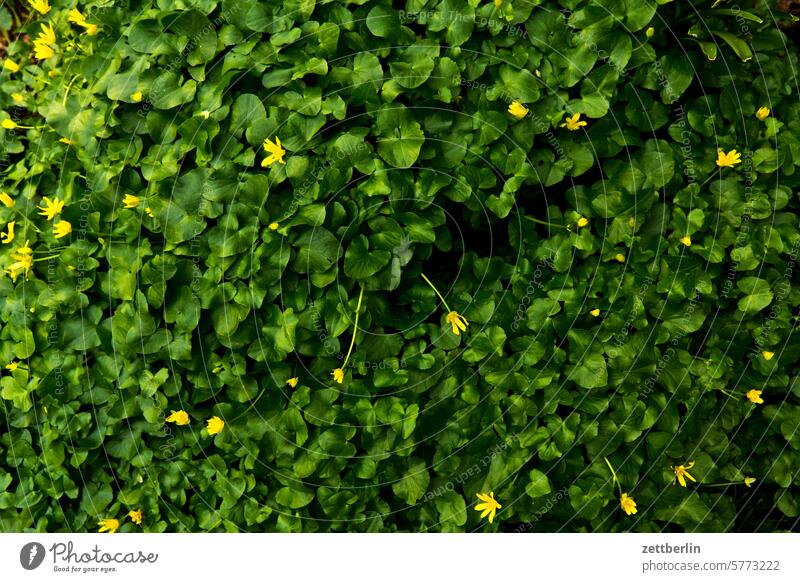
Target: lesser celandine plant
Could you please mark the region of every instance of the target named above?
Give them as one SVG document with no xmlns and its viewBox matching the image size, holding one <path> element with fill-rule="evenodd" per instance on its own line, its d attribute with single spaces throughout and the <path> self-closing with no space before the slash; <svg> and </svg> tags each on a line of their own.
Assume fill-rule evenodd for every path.
<svg viewBox="0 0 800 582">
<path fill-rule="evenodd" d="M 800 504 L 797 259 L 800 251 L 800 108 L 795 24 L 774 0 L 743 3 L 608 0 L 218 1 L 28 0 L 0 7 L 0 530 L 21 532 L 412 531 L 774 531 L 794 528 Z"/>
</svg>

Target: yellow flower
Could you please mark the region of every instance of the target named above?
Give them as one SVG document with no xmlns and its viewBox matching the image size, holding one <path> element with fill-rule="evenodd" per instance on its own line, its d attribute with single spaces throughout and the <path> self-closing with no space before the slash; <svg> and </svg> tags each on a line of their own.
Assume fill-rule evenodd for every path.
<svg viewBox="0 0 800 582">
<path fill-rule="evenodd" d="M 138 510 L 133 510 L 129 511 L 127 515 L 131 520 L 134 524 L 141 525 L 142 519 L 142 510 L 140 509 Z"/>
<path fill-rule="evenodd" d="M 32 263 L 32 250 L 28 245 L 28 241 L 26 241 L 25 245 L 17 249 L 11 256 L 16 262 L 11 264 L 6 271 L 12 279 L 15 282 L 19 274 L 23 272 L 27 275 L 31 269 Z"/>
<path fill-rule="evenodd" d="M 206 110 L 203 110 L 200 115 L 205 119 L 209 119 L 210 115 L 210 111 Z"/>
<path fill-rule="evenodd" d="M 39 12 L 44 15 L 45 15 L 49 12 L 51 8 L 47 0 L 29 0 L 31 7 Z"/>
<path fill-rule="evenodd" d="M 20 104 L 24 103 L 25 98 L 22 94 L 18 93 L 12 93 L 11 95 L 12 99 L 16 104 Z"/>
<path fill-rule="evenodd" d="M 530 110 L 518 101 L 513 101 L 508 108 L 508 113 L 518 119 L 521 119 L 525 117 Z"/>
<path fill-rule="evenodd" d="M 268 138 L 263 141 L 263 149 L 271 155 L 262 160 L 261 167 L 268 167 L 276 162 L 280 162 L 281 164 L 285 164 L 283 158 L 286 152 L 282 147 L 279 138 L 276 136 L 274 143 Z"/>
<path fill-rule="evenodd" d="M 494 0 L 494 4 L 496 7 L 500 7 L 502 5 L 503 1 L 504 0 Z"/>
<path fill-rule="evenodd" d="M 760 397 L 763 391 L 754 389 L 752 389 L 746 393 L 746 396 L 749 401 L 755 404 L 763 404 L 764 400 Z"/>
<path fill-rule="evenodd" d="M 446 323 L 451 325 L 452 332 L 456 335 L 460 335 L 460 331 L 466 331 L 466 329 L 469 324 L 465 318 L 456 311 L 450 311 L 446 317 Z"/>
<path fill-rule="evenodd" d="M 747 477 L 744 479 L 744 483 L 747 487 L 751 487 L 752 483 L 756 481 L 756 478 L 752 477 Z"/>
<path fill-rule="evenodd" d="M 11 362 L 5 366 L 5 369 L 10 370 L 8 371 L 12 372 L 16 371 L 19 367 L 19 363 L 15 361 Z"/>
<path fill-rule="evenodd" d="M 63 220 L 59 220 L 54 226 L 53 230 L 54 232 L 55 238 L 62 238 L 70 234 L 72 231 L 71 223 L 67 221 Z"/>
<path fill-rule="evenodd" d="M 600 310 L 596 308 L 592 310 L 591 309 L 590 313 L 592 316 L 597 317 L 601 314 Z"/>
<path fill-rule="evenodd" d="M 15 202 L 6 192 L 2 192 L 1 194 L 0 192 L 0 202 L 2 202 L 2 204 L 8 208 L 14 207 L 15 203 Z"/>
<path fill-rule="evenodd" d="M 336 382 L 341 384 L 342 383 L 343 383 L 344 376 L 344 372 L 342 368 L 337 368 L 333 370 L 331 374 Z"/>
<path fill-rule="evenodd" d="M 580 217 L 577 222 L 577 227 L 582 228 L 588 225 L 589 224 L 589 220 L 584 217 Z"/>
<path fill-rule="evenodd" d="M 655 31 L 654 27 L 650 26 L 652 27 L 647 28 L 646 32 L 645 33 L 647 38 L 652 38 L 653 35 L 654 37 Z"/>
<path fill-rule="evenodd" d="M 129 194 L 125 194 L 123 201 L 124 208 L 129 209 L 135 208 L 139 205 L 141 201 L 140 197 Z"/>
<path fill-rule="evenodd" d="M 190 419 L 188 414 L 183 409 L 178 411 L 171 411 L 170 415 L 166 417 L 165 421 L 174 423 L 179 426 L 184 426 L 190 424 Z"/>
<path fill-rule="evenodd" d="M 16 128 L 17 128 L 17 123 L 10 119 L 5 119 L 0 122 L 0 126 L 8 130 L 12 130 Z"/>
<path fill-rule="evenodd" d="M 120 525 L 119 520 L 112 518 L 102 519 L 98 522 L 99 527 L 100 525 L 99 534 L 107 531 L 110 533 L 115 533 Z"/>
<path fill-rule="evenodd" d="M 687 486 L 685 478 L 687 478 L 696 483 L 696 479 L 689 474 L 687 470 L 691 469 L 695 464 L 693 460 L 685 465 L 681 465 L 672 467 L 675 477 L 673 480 L 673 486 L 676 480 L 680 483 L 681 486 L 685 487 Z"/>
<path fill-rule="evenodd" d="M 762 355 L 763 357 L 766 361 L 770 361 L 774 356 L 774 353 L 770 351 L 762 351 Z"/>
<path fill-rule="evenodd" d="M 41 31 L 34 42 L 35 44 L 46 45 L 52 45 L 56 43 L 56 36 L 52 25 L 48 24 L 40 23 Z"/>
<path fill-rule="evenodd" d="M 489 516 L 489 522 L 492 523 L 495 516 L 496 510 L 502 507 L 495 499 L 492 491 L 488 495 L 484 493 L 477 493 L 476 496 L 485 503 L 476 504 L 474 509 L 477 511 L 482 511 L 480 518 Z"/>
<path fill-rule="evenodd" d="M 770 116 L 771 111 L 769 108 L 765 107 L 760 107 L 756 112 L 756 116 L 758 120 L 763 121 Z"/>
<path fill-rule="evenodd" d="M 45 216 L 47 220 L 51 220 L 63 210 L 64 202 L 59 200 L 57 196 L 51 201 L 46 195 L 43 199 L 45 206 L 37 206 L 37 208 L 41 210 L 40 215 Z"/>
<path fill-rule="evenodd" d="M 4 60 L 3 68 L 11 72 L 12 73 L 17 73 L 20 69 L 19 65 L 11 59 L 8 58 Z"/>
<path fill-rule="evenodd" d="M 633 498 L 626 493 L 622 493 L 620 500 L 620 505 L 627 515 L 632 515 L 637 513 L 637 509 L 636 504 Z"/>
<path fill-rule="evenodd" d="M 224 428 L 225 424 L 223 420 L 217 416 L 213 416 L 213 417 L 207 420 L 207 431 L 209 435 L 215 435 L 221 432 Z"/>
<path fill-rule="evenodd" d="M 143 93 L 140 91 L 136 91 L 131 96 L 131 98 L 134 102 L 138 102 L 137 103 L 141 101 L 143 97 Z"/>
<path fill-rule="evenodd" d="M 680 239 L 680 242 L 684 245 L 688 247 L 692 246 L 692 241 L 689 235 L 686 235 Z"/>
<path fill-rule="evenodd" d="M 60 139 L 59 138 L 59 142 L 63 143 L 67 145 L 72 145 L 73 142 L 68 138 L 64 137 Z"/>
<path fill-rule="evenodd" d="M 68 21 L 80 25 L 86 24 L 85 18 L 76 6 L 70 12 L 68 17 Z"/>
<path fill-rule="evenodd" d="M 561 128 L 565 127 L 571 131 L 576 131 L 583 127 L 588 126 L 587 122 L 580 120 L 581 113 L 577 113 L 572 116 L 568 116 L 565 118 L 565 122 L 560 125 Z"/>
<path fill-rule="evenodd" d="M 732 167 L 737 164 L 741 163 L 741 154 L 734 149 L 727 153 L 728 154 L 724 153 L 722 149 L 718 149 L 718 158 L 716 161 L 717 166 L 722 167 Z"/>
<path fill-rule="evenodd" d="M 155 216 L 151 208 L 150 207 L 146 207 L 145 209 L 145 213 L 151 218 L 155 218 Z"/>
<path fill-rule="evenodd" d="M 268 225 L 268 228 L 273 231 L 276 230 L 279 228 L 279 224 L 277 222 L 273 222 Z"/>
<path fill-rule="evenodd" d="M 297 377 L 294 377 L 287 380 L 286 384 L 287 384 L 292 388 L 296 388 L 297 385 L 299 380 Z"/>
<path fill-rule="evenodd" d="M 7 226 L 8 232 L 0 233 L 0 241 L 4 244 L 8 244 L 14 241 L 15 235 L 14 231 L 15 225 L 15 221 L 10 221 Z"/>
<path fill-rule="evenodd" d="M 77 8 L 73 8 L 69 14 L 68 20 L 84 28 L 89 35 L 93 35 L 97 33 L 98 28 L 96 24 L 91 24 L 87 22 L 84 16 Z"/>
<path fill-rule="evenodd" d="M 626 260 L 624 255 L 620 253 L 617 253 L 614 257 L 615 260 L 621 263 L 624 263 L 625 261 Z"/>
<path fill-rule="evenodd" d="M 46 45 L 39 43 L 34 43 L 34 54 L 37 59 L 41 60 L 45 60 L 50 58 L 55 54 L 52 48 Z"/>
</svg>

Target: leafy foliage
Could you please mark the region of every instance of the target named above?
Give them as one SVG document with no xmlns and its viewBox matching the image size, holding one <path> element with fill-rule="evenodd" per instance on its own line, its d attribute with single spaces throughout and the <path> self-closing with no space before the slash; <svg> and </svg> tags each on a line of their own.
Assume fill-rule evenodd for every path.
<svg viewBox="0 0 800 582">
<path fill-rule="evenodd" d="M 68 16 L 75 4 L 56 0 L 46 15 L 19 1 L 0 7 L 2 163 L 0 223 L 15 239 L 0 245 L 0 491 L 0 531 L 95 531 L 100 518 L 122 519 L 121 531 L 739 531 L 796 529 L 800 506 L 800 401 L 797 279 L 800 134 L 796 48 L 777 25 L 773 1 L 758 1 L 751 12 L 710 0 L 285 0 L 124 0 L 80 2 L 81 23 Z M 475 511 L 476 494 L 492 492 L 501 506 L 490 524 Z M 696 482 L 673 486 L 673 466 L 689 464 Z M 44 195 L 66 203 L 52 220 L 40 213 Z M 609 465 L 639 512 L 623 511 Z M 734 167 L 718 167 L 718 149 L 743 154 Z M 470 323 L 456 335 L 447 314 L 453 309 Z M 54 26 L 55 43 L 37 39 L 43 23 Z M 563 121 L 576 113 L 587 125 L 571 130 Z M 225 423 L 216 435 L 205 423 L 214 415 Z M 522 119 L 507 110 L 514 100 L 528 110 Z M 72 231 L 57 238 L 57 221 L 69 223 Z M 124 517 L 141 508 L 142 524 Z M 757 388 L 763 405 L 745 397 Z"/>
</svg>

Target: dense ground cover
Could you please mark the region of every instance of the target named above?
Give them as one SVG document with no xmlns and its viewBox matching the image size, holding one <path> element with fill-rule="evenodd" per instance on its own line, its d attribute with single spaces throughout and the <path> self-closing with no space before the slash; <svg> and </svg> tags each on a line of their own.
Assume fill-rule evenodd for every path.
<svg viewBox="0 0 800 582">
<path fill-rule="evenodd" d="M 797 55 L 785 2 L 606 0 L 222 0 L 15 1 L 0 7 L 0 139 L 2 146 L 0 270 L 0 531 L 353 531 L 768 531 L 796 529 L 800 512 L 800 402 L 797 276 L 800 143 Z"/>
</svg>

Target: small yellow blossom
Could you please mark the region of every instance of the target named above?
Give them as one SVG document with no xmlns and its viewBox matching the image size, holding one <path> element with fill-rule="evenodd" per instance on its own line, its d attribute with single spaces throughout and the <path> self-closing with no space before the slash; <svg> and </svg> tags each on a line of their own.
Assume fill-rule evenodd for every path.
<svg viewBox="0 0 800 582">
<path fill-rule="evenodd" d="M 680 239 L 680 242 L 684 245 L 688 247 L 692 246 L 692 241 L 689 235 L 686 235 Z"/>
<path fill-rule="evenodd" d="M 40 24 L 42 30 L 34 42 L 34 52 L 37 59 L 42 60 L 52 57 L 54 54 L 52 47 L 56 42 L 56 37 L 52 25 Z"/>
<path fill-rule="evenodd" d="M 508 113 L 518 119 L 522 119 L 528 114 L 529 110 L 523 104 L 518 101 L 513 101 L 508 108 Z"/>
<path fill-rule="evenodd" d="M 296 388 L 298 384 L 299 379 L 297 377 L 293 377 L 293 378 L 288 379 L 286 383 L 287 384 L 292 388 Z"/>
<path fill-rule="evenodd" d="M 68 138 L 64 137 L 60 139 L 59 138 L 59 142 L 63 143 L 67 145 L 72 145 L 73 142 Z"/>
<path fill-rule="evenodd" d="M 86 22 L 85 18 L 76 6 L 70 12 L 68 18 L 69 22 L 81 25 Z"/>
<path fill-rule="evenodd" d="M 141 91 L 137 91 L 132 94 L 131 95 L 131 99 L 135 102 L 140 102 L 143 98 L 143 94 Z"/>
<path fill-rule="evenodd" d="M 17 73 L 20 69 L 19 65 L 11 59 L 7 58 L 3 64 L 3 68 L 12 73 Z"/>
<path fill-rule="evenodd" d="M 0 126 L 8 130 L 13 130 L 17 128 L 18 127 L 17 123 L 10 119 L 5 119 L 0 122 Z"/>
<path fill-rule="evenodd" d="M 739 153 L 734 149 L 727 153 L 728 154 L 724 153 L 722 149 L 718 149 L 718 158 L 716 161 L 717 166 L 721 167 L 732 167 L 737 164 L 741 163 L 741 153 Z"/>
<path fill-rule="evenodd" d="M 599 316 L 601 312 L 599 309 L 595 308 L 590 311 L 590 314 L 595 317 L 597 317 Z"/>
<path fill-rule="evenodd" d="M 25 99 L 23 95 L 15 92 L 11 94 L 12 99 L 16 104 L 20 104 L 24 103 Z"/>
<path fill-rule="evenodd" d="M 560 125 L 561 128 L 565 127 L 571 131 L 576 131 L 583 127 L 588 125 L 586 121 L 580 121 L 581 113 L 577 113 L 572 116 L 568 116 L 565 118 L 565 122 Z"/>
<path fill-rule="evenodd" d="M 494 497 L 494 493 L 490 492 L 489 494 L 481 493 L 477 493 L 476 496 L 485 503 L 476 504 L 474 509 L 477 511 L 482 511 L 480 518 L 489 516 L 489 523 L 492 523 L 496 513 L 496 510 L 502 507 Z"/>
<path fill-rule="evenodd" d="M 9 196 L 6 192 L 1 192 L 0 195 L 0 201 L 5 207 L 9 208 L 14 207 L 15 203 L 14 199 Z"/>
<path fill-rule="evenodd" d="M 212 369 L 212 373 L 217 374 L 224 370 L 224 366 L 220 365 L 218 365 Z"/>
<path fill-rule="evenodd" d="M 580 228 L 586 227 L 589 223 L 588 219 L 584 217 L 580 217 L 577 222 L 577 226 Z"/>
<path fill-rule="evenodd" d="M 141 198 L 137 196 L 129 194 L 125 194 L 123 201 L 124 208 L 129 209 L 135 208 L 141 203 Z"/>
<path fill-rule="evenodd" d="M 637 507 L 635 502 L 633 498 L 626 493 L 622 493 L 620 500 L 620 505 L 627 515 L 632 515 L 637 513 Z"/>
<path fill-rule="evenodd" d="M 460 335 L 460 331 L 466 331 L 466 329 L 469 324 L 465 318 L 456 311 L 450 311 L 446 317 L 446 323 L 451 325 L 452 332 L 456 335 Z"/>
<path fill-rule="evenodd" d="M 747 477 L 744 479 L 744 483 L 747 487 L 751 487 L 752 483 L 756 481 L 756 478 L 752 477 Z"/>
<path fill-rule="evenodd" d="M 210 115 L 210 111 L 206 110 L 203 110 L 200 115 L 205 119 L 209 119 Z"/>
<path fill-rule="evenodd" d="M 344 376 L 344 372 L 342 368 L 335 368 L 331 373 L 332 376 L 334 380 L 338 383 L 343 383 Z"/>
<path fill-rule="evenodd" d="M 774 356 L 774 353 L 770 351 L 762 351 L 762 355 L 763 357 L 766 361 L 770 361 Z"/>
<path fill-rule="evenodd" d="M 45 216 L 47 220 L 51 220 L 64 209 L 64 201 L 59 200 L 57 196 L 51 201 L 46 195 L 43 199 L 45 206 L 37 206 L 38 209 L 41 210 L 40 215 Z"/>
<path fill-rule="evenodd" d="M 137 510 L 132 510 L 128 512 L 128 516 L 134 524 L 141 525 L 142 519 L 142 510 L 141 509 Z"/>
<path fill-rule="evenodd" d="M 746 393 L 746 396 L 749 401 L 755 404 L 763 404 L 764 400 L 760 397 L 763 391 L 754 389 L 752 389 Z"/>
<path fill-rule="evenodd" d="M 62 238 L 70 234 L 72 231 L 71 223 L 64 220 L 60 220 L 54 224 L 53 231 L 56 239 Z"/>
<path fill-rule="evenodd" d="M 7 232 L 0 233 L 0 241 L 3 244 L 8 244 L 14 241 L 15 235 L 14 228 L 15 230 L 15 221 L 10 221 L 7 226 Z"/>
<path fill-rule="evenodd" d="M 685 465 L 681 465 L 672 467 L 675 477 L 673 480 L 673 486 L 676 480 L 680 483 L 681 486 L 685 487 L 687 486 L 685 478 L 687 478 L 696 483 L 696 479 L 689 474 L 688 471 L 690 469 L 695 465 L 694 461 L 690 461 Z"/>
<path fill-rule="evenodd" d="M 77 8 L 73 8 L 69 14 L 68 20 L 84 28 L 89 35 L 93 35 L 97 33 L 98 29 L 97 25 L 88 23 L 85 18 L 82 14 Z"/>
<path fill-rule="evenodd" d="M 614 257 L 615 260 L 621 263 L 624 263 L 625 261 L 626 260 L 624 255 L 620 253 L 617 253 Z"/>
<path fill-rule="evenodd" d="M 268 227 L 269 229 L 274 231 L 278 229 L 279 228 L 279 224 L 277 222 L 273 222 L 268 225 Z"/>
<path fill-rule="evenodd" d="M 183 410 L 177 411 L 171 411 L 170 415 L 166 417 L 165 421 L 168 422 L 174 423 L 179 426 L 184 426 L 190 424 L 190 419 L 188 413 Z"/>
<path fill-rule="evenodd" d="M 224 428 L 225 424 L 223 420 L 217 416 L 213 416 L 213 417 L 207 420 L 207 431 L 210 436 L 215 435 L 221 432 Z"/>
<path fill-rule="evenodd" d="M 110 533 L 115 533 L 119 527 L 120 523 L 118 519 L 112 518 L 102 519 L 98 522 L 99 527 L 100 525 L 99 534 L 107 531 Z"/>
<path fill-rule="evenodd" d="M 496 7 L 500 7 L 502 5 L 503 1 L 504 0 L 494 0 L 494 4 Z"/>
<path fill-rule="evenodd" d="M 39 12 L 44 15 L 45 15 L 49 12 L 51 8 L 47 0 L 29 0 L 31 7 Z"/>
<path fill-rule="evenodd" d="M 5 366 L 5 369 L 10 370 L 8 371 L 12 372 L 16 371 L 19 367 L 19 363 L 15 361 L 11 362 Z"/>
<path fill-rule="evenodd" d="M 269 138 L 264 140 L 263 145 L 264 150 L 270 154 L 269 156 L 262 160 L 261 167 L 268 167 L 277 162 L 285 164 L 283 158 L 286 152 L 282 147 L 279 139 L 276 135 L 274 144 Z"/>
<path fill-rule="evenodd" d="M 28 245 L 28 241 L 26 241 L 24 246 L 17 249 L 11 256 L 16 262 L 11 264 L 6 270 L 14 283 L 19 275 L 22 271 L 27 276 L 32 266 L 32 250 Z"/>
<path fill-rule="evenodd" d="M 771 112 L 770 108 L 764 107 L 760 107 L 756 112 L 756 116 L 758 120 L 763 121 L 769 117 Z"/>
<path fill-rule="evenodd" d="M 651 38 L 654 36 L 655 32 L 655 28 L 651 26 L 647 28 L 645 33 L 647 38 Z"/>
<path fill-rule="evenodd" d="M 155 216 L 151 208 L 150 207 L 146 207 L 145 209 L 145 213 L 151 218 L 155 218 Z"/>
</svg>

